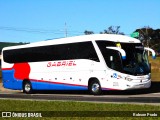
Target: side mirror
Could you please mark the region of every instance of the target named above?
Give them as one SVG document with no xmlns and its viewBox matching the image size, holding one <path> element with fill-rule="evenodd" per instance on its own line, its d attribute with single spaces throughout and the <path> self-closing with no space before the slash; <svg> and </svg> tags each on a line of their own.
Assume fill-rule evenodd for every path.
<svg viewBox="0 0 160 120">
<path fill-rule="evenodd" d="M 106 47 L 106 48 L 119 51 L 121 53 L 122 57 L 122 59 L 126 59 L 126 52 L 122 49 L 118 47 Z"/>
<path fill-rule="evenodd" d="M 152 58 L 155 59 L 156 58 L 156 54 L 154 50 L 150 48 L 146 47 L 143 48 L 146 50 L 152 52 Z"/>
</svg>

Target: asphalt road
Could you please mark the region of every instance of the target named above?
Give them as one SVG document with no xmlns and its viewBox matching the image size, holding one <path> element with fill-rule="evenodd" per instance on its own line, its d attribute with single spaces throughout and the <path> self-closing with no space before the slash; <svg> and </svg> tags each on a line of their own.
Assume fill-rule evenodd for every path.
<svg viewBox="0 0 160 120">
<path fill-rule="evenodd" d="M 93 96 L 95 95 L 89 95 L 87 91 L 37 91 L 33 94 L 25 94 L 19 91 L 18 92 L 14 91 L 15 92 L 10 91 L 8 92 L 4 92 L 0 91 L 0 98 L 5 99 L 23 99 L 42 100 L 54 100 L 73 101 L 79 101 L 98 102 L 105 102 L 124 103 L 130 103 L 147 104 L 151 104 L 160 105 L 160 82 L 156 82 L 158 83 L 152 83 L 152 87 L 149 89 L 138 90 L 122 91 L 105 91 L 104 90 L 103 95 L 99 95 Z"/>
</svg>

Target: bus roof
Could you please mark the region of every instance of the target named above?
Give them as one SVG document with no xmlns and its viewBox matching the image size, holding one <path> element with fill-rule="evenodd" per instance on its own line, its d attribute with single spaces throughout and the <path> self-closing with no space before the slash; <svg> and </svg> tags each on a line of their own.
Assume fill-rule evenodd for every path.
<svg viewBox="0 0 160 120">
<path fill-rule="evenodd" d="M 140 43 L 140 40 L 133 38 L 123 35 L 111 34 L 94 34 L 90 35 L 84 35 L 72 37 L 61 38 L 57 39 L 42 41 L 28 44 L 15 46 L 7 47 L 3 48 L 3 50 L 12 49 L 24 48 L 31 47 L 41 46 L 50 45 L 59 44 L 72 43 L 81 42 L 88 41 L 103 40 L 116 42 L 131 43 Z"/>
</svg>

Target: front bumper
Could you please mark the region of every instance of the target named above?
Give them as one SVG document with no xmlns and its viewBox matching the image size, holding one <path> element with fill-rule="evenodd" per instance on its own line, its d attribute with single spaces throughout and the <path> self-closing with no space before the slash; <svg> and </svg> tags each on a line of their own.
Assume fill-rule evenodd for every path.
<svg viewBox="0 0 160 120">
<path fill-rule="evenodd" d="M 139 89 L 150 88 L 151 84 L 151 80 L 146 81 L 148 82 L 141 82 L 143 83 L 140 82 L 138 83 L 126 84 L 126 89 L 125 90 L 135 89 Z"/>
</svg>

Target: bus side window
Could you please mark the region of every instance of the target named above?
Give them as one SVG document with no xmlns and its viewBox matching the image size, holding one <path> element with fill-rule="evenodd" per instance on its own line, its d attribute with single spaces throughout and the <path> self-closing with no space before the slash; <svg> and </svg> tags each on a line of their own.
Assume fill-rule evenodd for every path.
<svg viewBox="0 0 160 120">
<path fill-rule="evenodd" d="M 114 70 L 118 71 L 122 71 L 122 69 L 121 56 L 119 52 L 114 50 L 106 49 L 106 50 L 102 52 L 104 53 L 102 53 L 106 63 L 108 67 Z"/>
<path fill-rule="evenodd" d="M 120 53 L 117 51 L 111 51 L 113 52 L 112 56 L 113 54 L 113 59 L 110 64 L 111 64 L 111 68 L 118 71 L 122 71 L 122 68 L 121 57 Z"/>
</svg>

